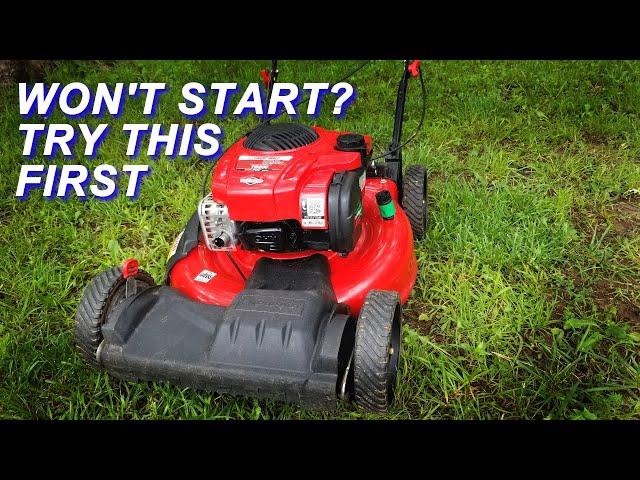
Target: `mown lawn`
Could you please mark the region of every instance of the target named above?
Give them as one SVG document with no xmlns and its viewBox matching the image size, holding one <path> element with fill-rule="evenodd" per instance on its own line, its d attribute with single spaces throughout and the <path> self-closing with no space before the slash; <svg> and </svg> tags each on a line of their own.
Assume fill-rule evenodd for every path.
<svg viewBox="0 0 640 480">
<path fill-rule="evenodd" d="M 426 164 L 430 175 L 430 212 L 428 238 L 416 246 L 420 270 L 415 292 L 405 310 L 404 351 L 397 402 L 386 418 L 508 418 L 640 418 L 640 62 L 534 62 L 426 61 L 423 66 L 428 90 L 427 119 L 421 136 L 405 150 L 406 163 Z M 198 159 L 138 158 L 154 168 L 136 201 L 44 201 L 37 190 L 25 203 L 14 198 L 22 151 L 16 83 L 0 87 L 0 418 L 379 418 L 350 408 L 327 413 L 305 411 L 296 406 L 216 395 L 165 385 L 130 384 L 86 368 L 73 350 L 73 326 L 76 304 L 87 281 L 102 269 L 134 255 L 156 279 L 161 279 L 169 246 L 195 208 L 209 164 Z M 62 62 L 46 75 L 45 82 L 99 82 L 164 81 L 174 87 L 163 99 L 155 123 L 186 123 L 176 107 L 183 82 L 257 81 L 266 61 L 125 62 Z M 327 107 L 316 122 L 329 127 L 373 134 L 379 152 L 389 141 L 399 62 L 375 62 L 352 78 L 359 95 L 343 120 L 334 119 Z M 280 62 L 280 81 L 333 81 L 356 66 L 357 62 Z M 118 132 L 122 123 L 148 123 L 138 108 L 128 108 L 122 118 L 109 120 L 113 130 L 92 165 L 111 163 L 118 167 L 125 163 L 126 137 Z M 242 119 L 206 117 L 198 121 L 219 123 L 225 132 L 225 146 L 254 126 L 255 116 Z M 414 130 L 419 114 L 418 88 L 414 84 L 407 112 L 406 134 Z M 57 112 L 48 122 L 68 122 Z"/>
</svg>

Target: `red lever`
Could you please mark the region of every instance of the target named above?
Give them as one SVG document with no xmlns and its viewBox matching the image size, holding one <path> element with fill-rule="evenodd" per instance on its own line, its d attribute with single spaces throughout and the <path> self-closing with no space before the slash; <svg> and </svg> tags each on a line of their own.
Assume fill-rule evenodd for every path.
<svg viewBox="0 0 640 480">
<path fill-rule="evenodd" d="M 133 258 L 124 261 L 121 268 L 123 278 L 128 278 L 137 274 L 139 269 L 139 264 L 137 260 Z"/>
<path fill-rule="evenodd" d="M 419 69 L 421 61 L 419 60 L 415 60 L 408 66 L 408 70 L 413 77 L 417 77 L 419 74 Z"/>
<path fill-rule="evenodd" d="M 266 88 L 267 86 L 268 88 L 270 81 L 270 76 L 266 69 L 262 69 L 260 73 L 263 82 Z"/>
</svg>

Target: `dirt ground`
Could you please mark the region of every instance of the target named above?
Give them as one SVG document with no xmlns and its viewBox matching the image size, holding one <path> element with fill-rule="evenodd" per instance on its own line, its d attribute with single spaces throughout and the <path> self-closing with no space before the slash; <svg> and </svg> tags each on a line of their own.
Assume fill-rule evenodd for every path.
<svg viewBox="0 0 640 480">
<path fill-rule="evenodd" d="M 47 68 L 51 68 L 55 62 L 46 60 L 0 60 L 0 85 L 7 84 L 13 82 L 21 82 L 41 80 Z"/>
</svg>

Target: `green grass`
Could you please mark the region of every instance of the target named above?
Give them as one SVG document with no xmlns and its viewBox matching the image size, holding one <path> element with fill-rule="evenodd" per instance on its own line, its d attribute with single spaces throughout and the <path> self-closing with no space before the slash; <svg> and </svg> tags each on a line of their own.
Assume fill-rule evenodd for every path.
<svg viewBox="0 0 640 480">
<path fill-rule="evenodd" d="M 420 269 L 415 291 L 405 310 L 404 344 L 397 400 L 387 418 L 640 418 L 640 197 L 634 191 L 640 190 L 640 62 L 429 62 L 423 63 L 428 91 L 427 119 L 422 134 L 405 151 L 406 163 L 424 163 L 430 172 L 430 212 L 428 237 L 416 246 Z M 208 165 L 198 159 L 138 159 L 154 168 L 135 203 L 121 197 L 112 202 L 43 200 L 36 195 L 21 203 L 14 197 L 21 156 L 23 136 L 18 132 L 17 84 L 0 88 L 0 418 L 380 418 L 348 408 L 326 413 L 301 410 L 299 406 L 214 395 L 167 385 L 127 384 L 87 368 L 74 352 L 72 331 L 76 305 L 86 283 L 102 269 L 134 255 L 154 277 L 161 278 L 168 247 L 196 206 Z M 62 62 L 47 74 L 46 82 L 164 81 L 173 87 L 163 100 L 155 123 L 185 123 L 176 106 L 184 82 L 255 81 L 264 62 L 123 62 L 110 64 L 95 62 Z M 317 124 L 373 134 L 379 152 L 389 140 L 399 62 L 375 62 L 353 79 L 359 96 L 343 120 L 334 119 L 326 107 Z M 357 62 L 280 62 L 280 81 L 331 81 L 349 71 Z M 125 164 L 126 137 L 119 132 L 122 123 L 147 122 L 134 101 L 120 119 L 108 119 L 113 131 L 92 163 Z M 225 147 L 256 123 L 255 116 L 242 119 L 205 117 L 225 129 Z M 406 134 L 415 128 L 420 107 L 414 85 L 407 110 Z M 67 122 L 59 113 L 48 121 Z"/>
</svg>

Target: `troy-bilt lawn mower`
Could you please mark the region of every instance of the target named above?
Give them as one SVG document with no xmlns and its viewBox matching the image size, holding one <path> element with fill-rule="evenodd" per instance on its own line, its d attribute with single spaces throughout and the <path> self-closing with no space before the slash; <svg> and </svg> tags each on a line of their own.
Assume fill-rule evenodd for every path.
<svg viewBox="0 0 640 480">
<path fill-rule="evenodd" d="M 122 379 L 166 381 L 211 391 L 264 397 L 321 408 L 336 406 L 336 398 L 353 401 L 368 410 L 385 411 L 393 399 L 401 344 L 401 306 L 410 295 L 418 271 L 412 242 L 425 236 L 427 175 L 423 166 L 409 166 L 403 176 L 401 149 L 419 131 L 424 117 L 425 91 L 418 61 L 405 61 L 397 96 L 393 137 L 389 150 L 374 157 L 371 137 L 291 123 L 271 123 L 268 118 L 227 150 L 218 161 L 209 193 L 204 197 L 170 252 L 164 284 L 159 285 L 131 259 L 100 274 L 86 287 L 76 315 L 75 338 L 80 353 L 90 363 Z M 422 92 L 422 117 L 417 131 L 402 145 L 401 139 L 407 84 L 412 75 L 419 76 Z M 273 85 L 278 71 L 274 62 L 268 84 Z"/>
</svg>

